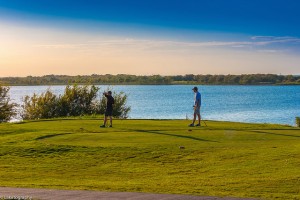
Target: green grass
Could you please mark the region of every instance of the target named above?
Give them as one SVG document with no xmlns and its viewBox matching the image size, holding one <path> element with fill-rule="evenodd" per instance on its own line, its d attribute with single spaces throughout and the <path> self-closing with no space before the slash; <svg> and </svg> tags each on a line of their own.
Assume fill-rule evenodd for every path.
<svg viewBox="0 0 300 200">
<path fill-rule="evenodd" d="M 32 121 L 18 124 L 0 124 L 0 186 L 71 189 L 113 191 L 123 191 L 220 196 L 249 197 L 268 199 L 300 199 L 300 129 L 288 126 L 206 121 L 208 127 L 194 128 L 187 128 L 188 121 L 182 120 L 116 120 L 113 128 L 100 129 L 98 125 L 103 122 L 95 119 L 59 119 L 55 120 Z"/>
</svg>

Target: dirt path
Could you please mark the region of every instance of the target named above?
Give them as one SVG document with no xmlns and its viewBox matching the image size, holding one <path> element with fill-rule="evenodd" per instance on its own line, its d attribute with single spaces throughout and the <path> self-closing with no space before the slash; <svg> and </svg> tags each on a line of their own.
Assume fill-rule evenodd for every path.
<svg viewBox="0 0 300 200">
<path fill-rule="evenodd" d="M 128 200 L 141 200 L 139 199 L 146 200 L 246 200 L 246 198 L 233 198 L 225 197 L 227 198 L 211 197 L 206 197 L 186 195 L 159 194 L 142 193 L 124 192 L 103 192 L 93 191 L 71 190 L 62 190 L 42 189 L 24 188 L 20 188 L 0 187 L 0 199 L 2 198 L 17 197 L 22 198 L 27 200 L 31 199 L 48 200 L 69 200 L 67 199 L 76 200 L 80 200 L 84 199 L 91 200 L 117 200 L 121 199 Z"/>
</svg>

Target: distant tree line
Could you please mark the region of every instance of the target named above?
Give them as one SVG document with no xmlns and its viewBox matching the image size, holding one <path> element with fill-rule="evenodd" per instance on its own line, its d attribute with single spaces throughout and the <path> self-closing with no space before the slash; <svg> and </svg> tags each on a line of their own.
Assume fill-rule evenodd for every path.
<svg viewBox="0 0 300 200">
<path fill-rule="evenodd" d="M 188 84 L 215 85 L 275 85 L 296 84 L 300 84 L 300 76 L 290 75 L 262 74 L 254 74 L 232 75 L 196 75 L 192 74 L 169 76 L 154 75 L 148 76 L 126 75 L 127 74 L 109 75 L 111 74 L 101 75 L 94 74 L 92 75 L 70 76 L 66 75 L 52 75 L 38 76 L 16 77 L 6 77 L 0 78 L 0 82 L 7 85 L 65 85 L 77 83 L 78 84 L 88 84 L 86 83 L 97 85 L 124 85 L 128 84 L 147 85 L 151 85 Z"/>
</svg>

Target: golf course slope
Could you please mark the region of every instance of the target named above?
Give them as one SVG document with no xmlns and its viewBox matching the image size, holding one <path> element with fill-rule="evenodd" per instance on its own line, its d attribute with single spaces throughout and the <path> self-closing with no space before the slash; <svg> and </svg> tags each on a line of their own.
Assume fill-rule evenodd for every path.
<svg viewBox="0 0 300 200">
<path fill-rule="evenodd" d="M 56 119 L 52 120 L 31 121 L 14 124 L 6 123 L 0 125 L 0 186 L 13 187 L 42 188 L 80 190 L 86 190 L 172 194 L 189 194 L 202 196 L 241 197 L 269 199 L 300 199 L 300 129 L 289 126 L 277 125 L 206 121 L 207 126 L 188 128 L 189 121 L 183 120 L 114 120 L 114 128 L 98 128 L 102 121 L 95 119 Z"/>
</svg>

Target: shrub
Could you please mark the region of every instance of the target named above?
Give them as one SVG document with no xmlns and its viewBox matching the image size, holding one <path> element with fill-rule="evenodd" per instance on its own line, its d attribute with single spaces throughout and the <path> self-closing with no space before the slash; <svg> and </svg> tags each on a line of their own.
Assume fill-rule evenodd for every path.
<svg viewBox="0 0 300 200">
<path fill-rule="evenodd" d="M 12 117 L 16 115 L 16 108 L 17 104 L 13 103 L 10 102 L 10 97 L 8 93 L 10 89 L 9 87 L 0 85 L 0 123 L 3 122 L 8 122 Z"/>
<path fill-rule="evenodd" d="M 93 85 L 91 86 L 85 85 L 87 86 L 83 86 L 73 85 L 74 86 L 67 85 L 63 95 L 59 97 L 58 102 L 59 111 L 58 111 L 60 116 L 79 116 L 87 114 L 89 115 L 91 114 L 95 114 L 96 112 L 94 105 L 97 97 L 97 94 L 100 88 L 97 87 Z"/>
<path fill-rule="evenodd" d="M 299 127 L 300 127 L 300 117 L 296 117 L 296 126 Z"/>
<path fill-rule="evenodd" d="M 128 115 L 131 109 L 131 107 L 127 106 L 127 101 L 128 97 L 124 92 L 120 92 L 120 93 L 113 92 L 112 96 L 114 97 L 115 102 L 113 106 L 113 113 L 112 113 L 114 117 L 124 119 L 128 118 Z M 100 98 L 99 111 L 96 113 L 100 114 L 104 114 L 105 113 L 106 105 L 106 97 L 103 96 Z"/>
<path fill-rule="evenodd" d="M 43 119 L 59 117 L 78 116 L 97 114 L 104 114 L 106 106 L 106 98 L 101 97 L 100 100 L 97 100 L 98 93 L 100 88 L 93 85 L 89 86 L 68 85 L 65 89 L 64 93 L 58 96 L 52 93 L 49 89 L 44 93 L 40 95 L 35 94 L 31 97 L 25 96 L 24 100 L 23 111 L 23 119 Z M 127 118 L 130 107 L 126 106 L 127 100 L 127 95 L 121 92 L 120 94 L 113 93 L 115 100 L 114 111 L 112 115 L 118 118 Z"/>
<path fill-rule="evenodd" d="M 44 93 L 40 95 L 35 94 L 31 97 L 27 96 L 24 97 L 23 113 L 22 115 L 23 119 L 42 119 L 58 117 L 59 115 L 58 97 L 54 94 L 49 89 Z"/>
</svg>

